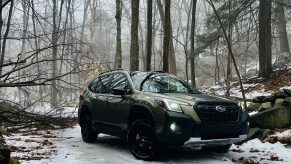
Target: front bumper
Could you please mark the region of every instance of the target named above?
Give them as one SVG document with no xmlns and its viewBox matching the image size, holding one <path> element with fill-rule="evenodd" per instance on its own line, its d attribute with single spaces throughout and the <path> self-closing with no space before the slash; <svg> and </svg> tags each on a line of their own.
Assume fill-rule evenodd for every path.
<svg viewBox="0 0 291 164">
<path fill-rule="evenodd" d="M 226 145 L 236 143 L 245 140 L 248 132 L 248 125 L 247 120 L 241 119 L 241 121 L 232 123 L 198 123 L 193 120 L 193 118 L 188 115 L 182 113 L 170 112 L 166 112 L 166 118 L 162 133 L 156 134 L 156 138 L 159 143 L 169 145 L 177 145 L 189 147 L 197 147 L 209 145 L 209 146 L 222 145 Z M 175 124 L 175 130 L 171 129 L 171 124 Z"/>
<path fill-rule="evenodd" d="M 239 135 L 239 137 L 237 138 L 232 138 L 216 139 L 203 140 L 200 138 L 192 137 L 188 140 L 185 142 L 183 146 L 189 148 L 194 147 L 211 146 L 227 145 L 240 142 L 245 140 L 247 137 L 246 133 L 245 135 Z"/>
</svg>

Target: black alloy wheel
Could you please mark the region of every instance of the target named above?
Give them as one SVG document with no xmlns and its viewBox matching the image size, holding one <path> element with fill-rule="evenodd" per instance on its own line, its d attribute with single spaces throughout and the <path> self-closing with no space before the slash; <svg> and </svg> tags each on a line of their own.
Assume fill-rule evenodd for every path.
<svg viewBox="0 0 291 164">
<path fill-rule="evenodd" d="M 157 150 L 157 145 L 155 139 L 153 128 L 153 126 L 148 122 L 150 121 L 142 120 L 136 120 L 132 125 L 128 134 L 128 141 L 131 153 L 138 159 L 147 160 L 151 160 L 156 156 Z"/>
</svg>

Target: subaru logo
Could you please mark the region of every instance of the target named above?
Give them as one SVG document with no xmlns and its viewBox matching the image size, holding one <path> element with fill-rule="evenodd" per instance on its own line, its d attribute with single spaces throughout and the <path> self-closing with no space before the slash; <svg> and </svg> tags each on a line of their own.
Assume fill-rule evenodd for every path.
<svg viewBox="0 0 291 164">
<path fill-rule="evenodd" d="M 217 106 L 216 107 L 216 111 L 221 112 L 225 112 L 226 111 L 226 107 L 222 106 L 223 105 L 219 105 Z"/>
</svg>

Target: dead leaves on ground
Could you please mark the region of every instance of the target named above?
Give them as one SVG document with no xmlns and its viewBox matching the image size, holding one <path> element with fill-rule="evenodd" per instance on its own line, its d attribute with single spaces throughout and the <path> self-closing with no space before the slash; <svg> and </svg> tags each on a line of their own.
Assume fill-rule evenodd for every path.
<svg viewBox="0 0 291 164">
<path fill-rule="evenodd" d="M 269 158 L 265 158 L 261 157 L 258 161 L 258 157 L 256 156 L 251 156 L 247 158 L 246 157 L 242 157 L 238 159 L 233 159 L 232 162 L 234 162 L 236 164 L 257 164 L 261 163 L 259 161 L 265 160 L 274 161 L 283 161 L 283 159 L 281 159 L 276 155 L 275 154 L 271 154 Z"/>
<path fill-rule="evenodd" d="M 13 138 L 8 140 L 13 140 L 17 143 L 23 142 L 27 144 L 20 144 L 23 145 L 28 145 L 26 146 L 10 146 L 11 152 L 14 152 L 19 155 L 13 157 L 16 159 L 21 160 L 35 160 L 48 159 L 52 154 L 56 154 L 57 152 L 57 148 L 54 144 L 54 143 L 47 139 L 38 139 L 34 137 L 30 137 L 32 138 L 21 139 L 23 138 Z"/>
<path fill-rule="evenodd" d="M 280 142 L 283 144 L 291 145 L 291 132 L 288 132 L 290 133 L 282 136 L 278 136 L 274 134 L 277 132 L 279 133 L 283 133 L 283 132 L 287 130 L 285 129 L 275 129 L 273 134 L 266 137 L 264 141 L 265 142 L 275 143 L 279 141 Z"/>
<path fill-rule="evenodd" d="M 236 164 L 259 164 L 259 162 L 257 162 L 257 161 L 250 158 L 241 157 L 241 158 L 234 160 L 236 159 L 231 160 Z"/>
<path fill-rule="evenodd" d="M 255 90 L 262 90 L 264 89 L 266 91 L 276 91 L 285 86 L 290 86 L 291 84 L 291 69 L 286 69 L 288 70 L 274 71 L 274 72 L 271 78 L 267 79 L 264 79 L 258 78 L 250 80 L 247 82 L 245 83 L 252 83 L 256 84 L 256 85 L 245 90 L 245 93 L 249 93 Z"/>
</svg>

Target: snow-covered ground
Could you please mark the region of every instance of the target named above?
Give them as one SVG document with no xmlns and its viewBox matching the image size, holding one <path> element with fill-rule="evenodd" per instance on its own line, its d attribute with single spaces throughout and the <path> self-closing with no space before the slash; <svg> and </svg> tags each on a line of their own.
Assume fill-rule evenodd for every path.
<svg viewBox="0 0 291 164">
<path fill-rule="evenodd" d="M 223 96 L 225 95 L 225 86 L 222 86 L 216 85 L 206 89 L 205 92 L 216 95 Z M 271 92 L 266 92 L 265 90 L 261 90 L 259 91 L 255 90 L 251 92 L 245 94 L 246 98 L 247 99 L 251 99 L 255 98 L 259 96 L 267 96 L 271 95 Z M 238 97 L 242 98 L 241 89 L 240 91 L 240 86 L 235 86 L 237 87 L 231 87 L 230 92 L 230 96 L 233 97 Z M 253 87 L 256 85 L 254 84 L 244 84 L 244 89 L 249 89 L 247 88 Z"/>
<path fill-rule="evenodd" d="M 49 132 L 49 131 L 43 133 L 43 135 L 31 135 L 15 134 L 7 138 L 7 143 L 10 145 L 23 147 L 22 152 L 13 152 L 11 156 L 22 157 L 33 155 L 36 157 L 39 156 L 44 157 L 40 160 L 22 160 L 21 163 L 26 164 L 37 164 L 41 163 L 48 164 L 80 164 L 103 163 L 121 164 L 126 163 L 211 163 L 215 164 L 218 163 L 233 163 L 233 160 L 237 160 L 244 156 L 244 159 L 256 161 L 260 163 L 291 163 L 291 149 L 286 148 L 284 145 L 278 142 L 274 144 L 268 143 L 263 143 L 259 140 L 255 139 L 241 145 L 242 146 L 233 145 L 228 153 L 221 153 L 223 154 L 204 152 L 198 149 L 189 151 L 173 148 L 165 150 L 161 152 L 158 159 L 154 162 L 147 162 L 135 159 L 131 154 L 127 147 L 126 141 L 119 138 L 101 134 L 95 144 L 88 144 L 83 142 L 80 135 L 80 126 L 75 126 L 75 127 L 63 130 Z M 280 133 L 276 133 L 276 135 L 291 135 L 291 130 Z M 279 160 L 277 161 L 271 161 L 273 160 Z"/>
</svg>

